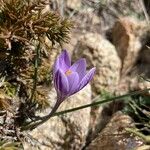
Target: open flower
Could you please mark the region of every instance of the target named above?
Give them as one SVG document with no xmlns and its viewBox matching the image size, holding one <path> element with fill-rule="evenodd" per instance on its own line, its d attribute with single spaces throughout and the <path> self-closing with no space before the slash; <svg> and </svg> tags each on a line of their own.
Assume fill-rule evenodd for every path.
<svg viewBox="0 0 150 150">
<path fill-rule="evenodd" d="M 87 74 L 86 71 L 86 60 L 83 58 L 82 58 L 77 61 L 71 66 L 71 61 L 69 56 L 66 50 L 64 50 L 57 59 L 54 65 L 54 74 L 53 72 L 54 78 L 54 85 L 57 92 L 57 96 L 58 96 L 60 101 L 62 101 L 68 97 L 74 94 L 84 88 L 89 82 L 92 79 L 95 72 L 95 68 L 92 68 Z"/>
<path fill-rule="evenodd" d="M 92 79 L 95 72 L 95 68 L 93 68 L 88 72 L 86 74 L 86 60 L 83 58 L 82 58 L 77 61 L 72 65 L 71 66 L 71 61 L 67 51 L 65 49 L 58 57 L 54 65 L 53 71 L 54 85 L 57 92 L 57 100 L 56 104 L 53 109 L 54 112 L 62 102 L 67 98 L 72 95 L 76 93 L 85 87 L 91 80 Z"/>
</svg>

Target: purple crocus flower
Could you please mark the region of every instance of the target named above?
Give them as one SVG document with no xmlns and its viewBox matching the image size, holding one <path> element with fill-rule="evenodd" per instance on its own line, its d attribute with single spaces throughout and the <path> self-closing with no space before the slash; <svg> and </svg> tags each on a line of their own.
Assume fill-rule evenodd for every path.
<svg viewBox="0 0 150 150">
<path fill-rule="evenodd" d="M 82 89 L 90 82 L 93 77 L 95 72 L 95 68 L 93 68 L 88 72 L 86 74 L 86 60 L 83 58 L 82 58 L 77 61 L 72 65 L 71 66 L 71 61 L 67 51 L 66 50 L 62 50 L 64 51 L 58 56 L 54 65 L 53 71 L 54 85 L 57 92 L 57 101 L 51 113 L 54 113 L 62 102 L 67 98 L 72 95 L 76 93 Z"/>
</svg>

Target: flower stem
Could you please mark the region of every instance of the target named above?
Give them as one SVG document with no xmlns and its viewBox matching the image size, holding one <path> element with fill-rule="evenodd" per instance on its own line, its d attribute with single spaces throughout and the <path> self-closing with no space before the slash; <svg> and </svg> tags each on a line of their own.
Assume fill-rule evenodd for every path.
<svg viewBox="0 0 150 150">
<path fill-rule="evenodd" d="M 61 115 L 75 111 L 90 107 L 91 107 L 99 105 L 110 102 L 114 100 L 124 100 L 123 98 L 131 96 L 140 94 L 148 92 L 150 89 L 150 88 L 142 90 L 132 92 L 127 94 L 115 97 L 106 99 L 105 100 L 101 100 L 88 104 L 74 108 L 58 112 L 56 112 L 57 109 L 61 103 L 60 103 L 57 101 L 52 111 L 47 115 L 43 117 L 40 117 L 40 119 L 36 120 L 37 121 L 32 124 L 31 123 L 21 129 L 24 130 L 28 130 L 28 129 L 32 130 L 34 129 L 48 120 L 52 117 Z"/>
<path fill-rule="evenodd" d="M 114 100 L 121 100 L 121 98 L 130 97 L 128 96 L 138 95 L 139 94 L 148 92 L 150 89 L 150 88 L 142 90 L 132 92 L 127 94 L 115 97 L 106 99 L 107 100 L 102 100 L 94 102 L 90 104 L 85 105 L 70 109 L 54 113 L 51 117 L 52 117 L 65 114 L 68 113 L 82 109 L 93 106 L 95 106 L 109 102 L 113 101 Z"/>
<path fill-rule="evenodd" d="M 48 119 L 52 117 L 52 116 L 56 111 L 60 105 L 61 104 L 58 100 L 56 103 L 49 114 L 43 117 L 39 117 L 41 118 L 39 119 L 35 122 L 32 124 L 33 123 L 26 125 L 28 126 L 23 127 L 22 130 L 24 130 L 28 129 L 33 130 L 34 129 L 48 120 L 50 120 Z"/>
</svg>

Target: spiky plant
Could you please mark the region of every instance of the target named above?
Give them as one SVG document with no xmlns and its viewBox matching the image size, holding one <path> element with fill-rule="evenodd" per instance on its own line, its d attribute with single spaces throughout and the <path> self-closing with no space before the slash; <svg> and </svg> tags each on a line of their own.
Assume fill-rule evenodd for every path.
<svg viewBox="0 0 150 150">
<path fill-rule="evenodd" d="M 150 96 L 148 95 L 144 95 L 138 94 L 140 95 L 132 96 L 131 98 L 124 109 L 126 113 L 130 115 L 133 119 L 135 122 L 135 124 L 136 128 L 134 129 L 128 129 L 129 132 L 133 133 L 137 136 L 138 136 L 144 140 L 146 144 L 147 143 L 150 143 L 150 135 L 149 137 L 150 133 Z"/>
<path fill-rule="evenodd" d="M 65 43 L 68 39 L 68 34 L 72 25 L 67 19 L 62 19 L 59 14 L 51 11 L 44 11 L 46 3 L 41 0 L 0 0 L 0 77 L 1 81 L 0 88 L 0 114 L 2 119 L 0 121 L 0 125 L 2 128 L 7 123 L 7 129 L 3 128 L 3 130 L 15 130 L 16 127 L 22 126 L 27 119 L 34 120 L 34 115 L 37 110 L 42 110 L 49 106 L 49 103 L 47 99 L 47 92 L 46 87 L 51 85 L 51 78 L 50 74 L 52 65 L 51 54 L 55 51 L 54 47 L 58 44 L 61 46 L 64 41 Z M 4 132 L 2 135 L 0 132 L 0 141 L 3 140 L 4 134 L 9 134 Z M 17 133 L 13 132 L 12 137 Z M 12 120 L 7 122 L 7 119 Z"/>
</svg>

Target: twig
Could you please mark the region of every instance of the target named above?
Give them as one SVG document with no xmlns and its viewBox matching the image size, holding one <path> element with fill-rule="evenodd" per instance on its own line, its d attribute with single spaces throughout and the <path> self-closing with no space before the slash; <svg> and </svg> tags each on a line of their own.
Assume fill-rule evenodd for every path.
<svg viewBox="0 0 150 150">
<path fill-rule="evenodd" d="M 149 24 L 149 16 L 146 9 L 145 8 L 143 1 L 144 0 L 139 0 L 139 2 L 143 10 L 143 12 L 145 16 L 145 18 L 148 24 Z"/>
</svg>

